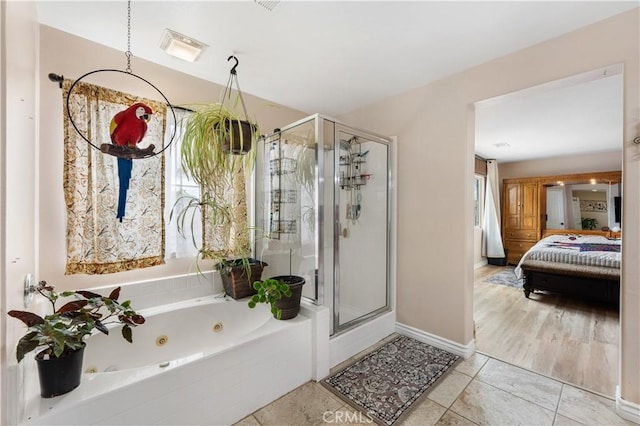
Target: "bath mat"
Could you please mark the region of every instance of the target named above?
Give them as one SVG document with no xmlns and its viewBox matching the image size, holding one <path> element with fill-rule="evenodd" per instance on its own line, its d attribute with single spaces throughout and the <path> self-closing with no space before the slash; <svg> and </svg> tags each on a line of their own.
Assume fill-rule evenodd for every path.
<svg viewBox="0 0 640 426">
<path fill-rule="evenodd" d="M 510 265 L 503 270 L 485 279 L 484 281 L 489 283 L 502 285 L 512 287 L 523 289 L 523 280 L 517 278 L 514 271 L 516 269 Z"/>
<path fill-rule="evenodd" d="M 459 360 L 458 356 L 405 336 L 399 336 L 346 368 L 322 381 L 324 386 L 345 401 L 349 403 L 380 425 L 392 425 L 407 413 L 415 402 L 452 366 Z"/>
</svg>

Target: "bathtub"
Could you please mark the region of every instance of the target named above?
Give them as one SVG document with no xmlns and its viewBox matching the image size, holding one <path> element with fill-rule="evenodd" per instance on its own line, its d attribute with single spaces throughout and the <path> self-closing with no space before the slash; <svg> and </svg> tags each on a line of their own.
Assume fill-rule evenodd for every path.
<svg viewBox="0 0 640 426">
<path fill-rule="evenodd" d="M 312 320 L 302 315 L 286 322 L 273 319 L 266 304 L 250 310 L 245 302 L 211 296 L 152 308 L 141 311 L 147 320 L 145 324 L 133 329 L 133 344 L 126 342 L 119 334 L 119 328 L 111 328 L 109 336 L 98 334 L 88 337 L 83 366 L 84 372 L 81 385 L 69 394 L 50 399 L 39 398 L 36 369 L 30 369 L 26 387 L 27 391 L 23 424 L 61 425 L 118 424 L 142 425 L 153 424 L 231 424 L 312 379 Z"/>
</svg>

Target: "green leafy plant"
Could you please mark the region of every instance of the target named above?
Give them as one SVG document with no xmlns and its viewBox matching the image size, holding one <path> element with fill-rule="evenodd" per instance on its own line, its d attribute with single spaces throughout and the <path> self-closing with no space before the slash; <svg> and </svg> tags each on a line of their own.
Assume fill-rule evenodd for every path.
<svg viewBox="0 0 640 426">
<path fill-rule="evenodd" d="M 270 278 L 262 281 L 256 281 L 253 283 L 253 287 L 258 293 L 252 296 L 248 303 L 249 308 L 255 308 L 258 303 L 268 303 L 271 308 L 271 312 L 277 319 L 281 319 L 282 312 L 276 305 L 277 301 L 284 297 L 290 297 L 292 294 L 290 287 L 285 281 Z"/>
<path fill-rule="evenodd" d="M 218 103 L 195 105 L 190 107 L 196 111 L 187 118 L 181 146 L 182 167 L 185 173 L 202 187 L 216 194 L 220 193 L 219 189 L 229 185 L 235 173 L 242 169 L 251 170 L 255 164 L 255 148 L 260 135 L 258 126 L 243 120 L 236 114 L 222 104 Z M 236 137 L 240 139 L 241 152 L 247 151 L 246 155 L 229 155 L 229 141 Z M 244 126 L 248 133 L 241 131 Z"/>
<path fill-rule="evenodd" d="M 211 196 L 209 192 L 204 192 L 201 197 L 185 194 L 179 196 L 174 203 L 170 212 L 169 221 L 171 222 L 175 215 L 177 230 L 178 234 L 186 240 L 189 233 L 193 245 L 197 250 L 202 250 L 202 246 L 201 242 L 196 241 L 195 228 L 197 217 L 201 222 L 205 216 L 210 221 L 213 226 L 217 226 L 227 224 L 231 222 L 230 206 L 219 203 L 216 198 Z"/>
<path fill-rule="evenodd" d="M 85 345 L 84 338 L 95 329 L 105 334 L 109 334 L 108 325 L 114 323 L 123 324 L 122 335 L 124 339 L 132 343 L 132 327 L 145 323 L 145 318 L 133 310 L 130 305 L 130 301 L 118 302 L 120 287 L 113 290 L 108 297 L 89 291 L 80 290 L 57 293 L 53 286 L 47 285 L 46 281 L 41 281 L 36 288 L 37 292 L 48 300 L 51 305 L 53 313 L 42 317 L 32 312 L 12 310 L 8 312 L 9 316 L 19 319 L 28 327 L 28 332 L 19 341 L 17 347 L 17 361 L 21 361 L 27 353 L 43 346 L 44 350 L 38 353 L 58 358 L 81 348 Z M 56 303 L 63 297 L 73 297 L 75 298 L 56 309 Z"/>
<path fill-rule="evenodd" d="M 582 218 L 581 221 L 581 225 L 583 230 L 592 230 L 596 229 L 598 223 L 596 218 Z"/>
<path fill-rule="evenodd" d="M 244 178 L 241 172 L 250 172 L 255 165 L 255 160 L 257 141 L 260 135 L 258 126 L 241 119 L 239 115 L 220 103 L 189 106 L 194 112 L 185 119 L 181 147 L 182 168 L 186 176 L 196 182 L 200 188 L 201 196 L 184 195 L 177 198 L 170 215 L 170 220 L 175 216 L 179 235 L 186 239 L 188 233 L 186 230 L 191 229 L 191 238 L 193 245 L 198 251 L 197 262 L 201 259 L 212 260 L 217 264 L 236 258 L 246 259 L 250 250 L 251 231 L 246 223 L 246 215 L 238 214 L 234 199 L 228 195 L 238 187 L 239 180 L 243 189 Z M 193 231 L 197 216 L 207 225 L 209 230 L 229 236 L 229 241 L 233 241 L 233 247 L 210 247 L 206 244 L 208 240 L 196 241 L 196 236 Z M 230 148 L 230 140 L 235 137 L 240 138 L 240 149 L 236 151 Z M 233 153 L 246 152 L 244 155 L 232 155 Z M 250 267 L 245 260 L 246 268 Z"/>
</svg>

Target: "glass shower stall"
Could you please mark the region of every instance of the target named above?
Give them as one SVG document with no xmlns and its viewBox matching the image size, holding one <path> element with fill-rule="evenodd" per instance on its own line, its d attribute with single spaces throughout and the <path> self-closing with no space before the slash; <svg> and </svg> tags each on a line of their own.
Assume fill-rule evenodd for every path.
<svg viewBox="0 0 640 426">
<path fill-rule="evenodd" d="M 391 206 L 390 139 L 344 125 L 332 119 L 316 114 L 279 129 L 261 139 L 258 144 L 255 175 L 255 255 L 269 265 L 263 276 L 296 275 L 304 278 L 303 297 L 318 305 L 326 306 L 332 311 L 330 333 L 334 335 L 391 310 Z"/>
</svg>

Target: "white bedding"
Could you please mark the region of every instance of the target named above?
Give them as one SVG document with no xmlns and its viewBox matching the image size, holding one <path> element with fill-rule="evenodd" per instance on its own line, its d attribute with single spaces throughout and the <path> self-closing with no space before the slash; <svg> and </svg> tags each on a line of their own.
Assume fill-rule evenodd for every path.
<svg viewBox="0 0 640 426">
<path fill-rule="evenodd" d="M 621 252 L 609 251 L 581 251 L 580 244 L 590 245 L 597 244 L 620 246 L 621 239 L 611 240 L 601 236 L 571 235 L 554 235 L 542 239 L 528 251 L 524 254 L 516 268 L 515 273 L 518 278 L 522 278 L 522 273 L 521 264 L 527 260 L 537 260 L 549 262 L 562 263 L 587 266 L 599 266 L 613 268 L 620 268 L 621 256 Z"/>
</svg>

